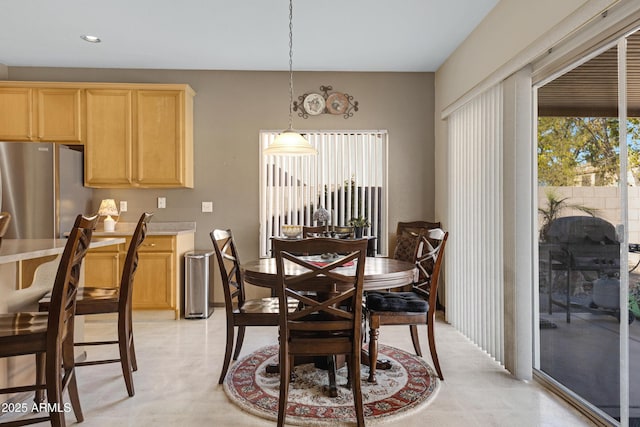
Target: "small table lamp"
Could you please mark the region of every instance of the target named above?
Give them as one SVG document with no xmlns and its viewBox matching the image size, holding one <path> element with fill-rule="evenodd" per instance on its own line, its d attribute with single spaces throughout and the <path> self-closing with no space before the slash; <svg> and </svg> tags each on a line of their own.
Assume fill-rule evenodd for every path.
<svg viewBox="0 0 640 427">
<path fill-rule="evenodd" d="M 112 217 L 112 215 L 117 216 L 119 215 L 114 199 L 102 199 L 98 212 L 98 215 L 107 217 L 104 220 L 104 232 L 115 232 L 115 221 Z"/>
<path fill-rule="evenodd" d="M 313 220 L 321 222 L 326 226 L 326 229 L 325 234 L 328 235 L 329 219 L 330 221 L 331 215 L 326 209 L 325 209 L 321 206 L 319 206 L 317 210 L 313 213 Z"/>
</svg>

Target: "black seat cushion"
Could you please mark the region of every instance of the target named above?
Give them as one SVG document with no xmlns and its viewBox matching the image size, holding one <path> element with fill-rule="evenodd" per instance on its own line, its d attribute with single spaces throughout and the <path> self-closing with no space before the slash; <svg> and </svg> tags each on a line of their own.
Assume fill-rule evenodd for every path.
<svg viewBox="0 0 640 427">
<path fill-rule="evenodd" d="M 429 307 L 429 303 L 414 292 L 371 292 L 367 294 L 366 301 L 366 305 L 368 309 L 376 311 L 403 312 L 427 312 Z"/>
</svg>

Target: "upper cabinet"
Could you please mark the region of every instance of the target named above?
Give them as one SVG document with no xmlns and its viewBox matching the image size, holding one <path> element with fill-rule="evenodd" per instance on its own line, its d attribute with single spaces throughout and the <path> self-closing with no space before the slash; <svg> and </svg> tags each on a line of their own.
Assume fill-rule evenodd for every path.
<svg viewBox="0 0 640 427">
<path fill-rule="evenodd" d="M 85 184 L 92 187 L 128 187 L 134 184 L 132 171 L 133 117 L 133 91 L 125 89 L 86 89 L 86 113 L 87 127 L 85 149 Z"/>
<path fill-rule="evenodd" d="M 189 85 L 181 84 L 72 83 L 0 81 L 0 141 L 37 141 L 84 145 L 85 157 L 85 186 L 100 188 L 192 188 L 194 184 L 193 157 L 193 98 L 195 93 Z"/>
<path fill-rule="evenodd" d="M 82 137 L 82 90 L 78 88 L 32 87 L 21 87 L 0 82 L 0 140 L 7 141 L 31 141 L 75 143 L 81 143 Z"/>
<path fill-rule="evenodd" d="M 163 186 L 168 185 L 193 187 L 193 176 L 192 97 L 187 97 L 184 91 L 137 90 L 136 95 L 137 114 L 135 152 L 134 156 L 137 174 L 137 180 L 140 185 L 147 187 Z"/>
<path fill-rule="evenodd" d="M 193 91 L 185 84 L 180 88 L 87 89 L 87 136 L 85 144 L 85 184 L 91 187 L 120 188 L 125 187 L 156 188 L 193 187 Z"/>
</svg>

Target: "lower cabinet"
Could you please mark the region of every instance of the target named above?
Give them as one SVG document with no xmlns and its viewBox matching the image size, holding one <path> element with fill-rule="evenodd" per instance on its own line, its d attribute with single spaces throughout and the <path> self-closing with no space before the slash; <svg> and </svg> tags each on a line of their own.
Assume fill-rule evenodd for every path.
<svg viewBox="0 0 640 427">
<path fill-rule="evenodd" d="M 172 279 L 175 278 L 175 271 L 176 267 L 173 252 L 145 252 L 139 254 L 139 266 L 135 278 L 133 292 L 133 309 L 172 309 L 176 307 L 177 297 L 176 287 L 172 285 Z"/>
<path fill-rule="evenodd" d="M 125 259 L 121 255 L 125 250 L 124 244 L 120 244 L 116 246 L 108 246 L 89 250 L 86 255 L 84 260 L 85 280 L 86 286 L 109 287 L 119 287 L 123 263 L 120 263 Z"/>
<path fill-rule="evenodd" d="M 182 310 L 183 279 L 184 275 L 183 260 L 184 253 L 194 250 L 194 233 L 185 233 L 174 235 L 148 235 L 139 249 L 139 256 L 138 267 L 134 277 L 133 292 L 133 310 L 172 310 L 176 319 L 180 317 Z M 119 286 L 123 267 L 131 236 L 117 236 L 126 238 L 126 244 L 118 246 L 116 251 L 111 247 L 93 249 L 88 252 L 85 259 L 85 280 L 86 286 Z"/>
</svg>

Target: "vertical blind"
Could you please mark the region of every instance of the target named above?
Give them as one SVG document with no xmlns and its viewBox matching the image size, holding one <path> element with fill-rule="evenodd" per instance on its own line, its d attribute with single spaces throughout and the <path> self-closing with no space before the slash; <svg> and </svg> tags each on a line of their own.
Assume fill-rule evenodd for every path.
<svg viewBox="0 0 640 427">
<path fill-rule="evenodd" d="M 502 205 L 502 86 L 498 85 L 481 94 L 452 113 L 448 118 L 449 164 L 448 186 L 449 198 L 448 208 L 449 212 L 448 225 L 452 236 L 446 262 L 446 285 L 447 319 L 450 323 L 499 362 L 504 363 L 504 301 Z"/>
<path fill-rule="evenodd" d="M 260 136 L 260 257 L 270 257 L 270 237 L 281 235 L 281 226 L 285 224 L 300 225 L 314 225 L 313 214 L 320 206 L 331 212 L 330 225 L 341 226 L 348 225 L 349 219 L 357 217 L 367 217 L 370 223 L 368 234 L 377 237 L 377 254 L 387 255 L 387 220 L 388 216 L 387 197 L 388 133 L 383 130 L 369 131 L 300 131 L 318 151 L 318 156 L 264 156 L 261 151 L 272 143 L 279 132 L 263 131 Z"/>
</svg>

